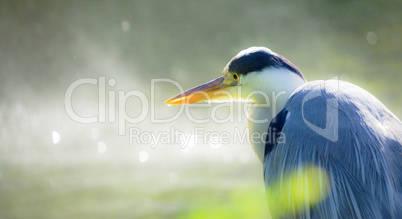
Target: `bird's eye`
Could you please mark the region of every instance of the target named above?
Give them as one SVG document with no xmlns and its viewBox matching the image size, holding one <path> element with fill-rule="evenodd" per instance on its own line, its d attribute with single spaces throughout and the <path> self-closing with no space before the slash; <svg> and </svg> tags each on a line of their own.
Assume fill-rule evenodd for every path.
<svg viewBox="0 0 402 219">
<path fill-rule="evenodd" d="M 239 79 L 239 77 L 237 73 L 233 73 L 232 78 L 233 76 L 233 80 L 234 78 L 237 82 Z"/>
</svg>

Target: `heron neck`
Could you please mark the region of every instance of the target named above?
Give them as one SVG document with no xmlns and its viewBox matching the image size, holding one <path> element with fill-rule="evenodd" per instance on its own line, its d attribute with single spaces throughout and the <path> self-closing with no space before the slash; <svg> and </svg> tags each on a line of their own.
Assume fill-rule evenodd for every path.
<svg viewBox="0 0 402 219">
<path fill-rule="evenodd" d="M 307 82 L 294 73 L 288 74 L 276 75 L 271 72 L 266 80 L 272 82 L 268 84 L 261 91 L 266 94 L 265 98 L 254 99 L 253 103 L 248 110 L 248 123 L 250 140 L 253 149 L 260 161 L 263 162 L 264 157 L 266 138 L 269 125 L 271 121 L 284 107 L 291 94 L 300 86 Z"/>
<path fill-rule="evenodd" d="M 283 108 L 285 104 L 286 100 L 278 101 L 277 106 L 273 107 L 262 106 L 258 104 L 254 104 L 249 108 L 248 113 L 248 124 L 250 140 L 253 149 L 255 153 L 261 162 L 263 162 L 265 149 L 265 144 L 267 135 L 266 134 L 268 130 L 269 125 L 272 120 Z M 288 98 L 290 96 L 284 97 L 280 99 Z"/>
</svg>

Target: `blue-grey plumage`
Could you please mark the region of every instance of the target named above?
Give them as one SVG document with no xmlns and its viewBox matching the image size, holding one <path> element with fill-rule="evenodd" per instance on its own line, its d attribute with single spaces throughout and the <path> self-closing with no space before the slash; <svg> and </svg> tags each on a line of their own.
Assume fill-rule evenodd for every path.
<svg viewBox="0 0 402 219">
<path fill-rule="evenodd" d="M 267 188 L 278 180 L 282 180 L 288 173 L 306 165 L 315 165 L 324 169 L 329 174 L 330 182 L 329 186 L 330 193 L 323 201 L 314 206 L 304 208 L 287 213 L 289 217 L 310 218 L 402 218 L 401 182 L 402 174 L 402 125 L 398 118 L 394 115 L 378 100 L 368 92 L 350 83 L 339 81 L 313 81 L 301 86 L 290 97 L 282 111 L 275 117 L 280 120 L 279 124 L 274 122 L 278 119 L 272 119 L 270 131 L 280 132 L 284 139 L 279 143 L 268 143 L 264 160 L 264 176 Z M 322 131 L 325 127 L 333 138 L 336 134 L 338 138 L 331 140 L 331 136 L 321 135 L 312 129 L 308 124 L 319 127 Z M 336 117 L 337 121 L 330 121 L 329 117 Z M 309 99 L 309 95 L 315 97 Z"/>
<path fill-rule="evenodd" d="M 242 51 L 230 60 L 224 69 L 221 77 L 177 95 L 166 102 L 173 105 L 193 103 L 210 100 L 243 100 L 252 102 L 248 112 L 248 124 L 250 135 L 266 136 L 268 129 L 267 141 L 251 141 L 253 149 L 263 165 L 265 183 L 268 202 L 273 218 L 402 218 L 402 122 L 394 115 L 378 100 L 368 92 L 350 83 L 335 80 L 307 82 L 299 69 L 285 58 L 264 47 L 252 47 Z M 271 105 L 267 100 L 274 100 Z"/>
</svg>

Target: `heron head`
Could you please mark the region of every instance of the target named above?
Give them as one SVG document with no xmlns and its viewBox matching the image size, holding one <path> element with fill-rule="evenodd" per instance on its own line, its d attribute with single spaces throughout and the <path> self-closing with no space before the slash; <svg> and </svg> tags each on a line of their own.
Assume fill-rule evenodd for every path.
<svg viewBox="0 0 402 219">
<path fill-rule="evenodd" d="M 189 104 L 206 101 L 223 102 L 236 100 L 245 101 L 260 102 L 260 91 L 264 92 L 285 86 L 293 81 L 297 81 L 297 83 L 304 83 L 305 80 L 299 69 L 285 58 L 273 52 L 269 49 L 264 47 L 251 47 L 240 52 L 229 61 L 222 72 L 222 76 L 213 80 L 188 90 L 173 97 L 166 101 L 166 104 L 173 105 Z"/>
</svg>

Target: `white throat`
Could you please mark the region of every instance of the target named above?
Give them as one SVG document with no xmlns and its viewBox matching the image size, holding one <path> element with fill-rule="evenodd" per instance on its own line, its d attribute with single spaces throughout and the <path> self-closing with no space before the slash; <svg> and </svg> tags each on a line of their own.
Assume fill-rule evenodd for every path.
<svg viewBox="0 0 402 219">
<path fill-rule="evenodd" d="M 269 125 L 271 121 L 283 108 L 290 95 L 300 86 L 306 82 L 298 74 L 291 72 L 286 69 L 277 69 L 269 68 L 259 72 L 249 73 L 241 79 L 242 89 L 242 93 L 248 97 L 248 99 L 254 104 L 249 108 L 248 115 L 248 124 L 251 143 L 254 151 L 261 162 L 263 162 L 264 156 L 266 138 Z"/>
</svg>

